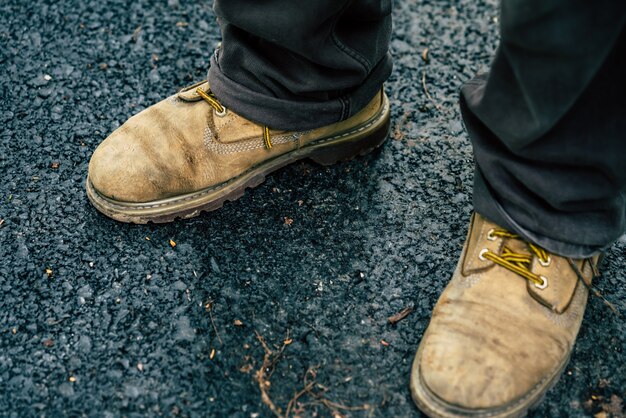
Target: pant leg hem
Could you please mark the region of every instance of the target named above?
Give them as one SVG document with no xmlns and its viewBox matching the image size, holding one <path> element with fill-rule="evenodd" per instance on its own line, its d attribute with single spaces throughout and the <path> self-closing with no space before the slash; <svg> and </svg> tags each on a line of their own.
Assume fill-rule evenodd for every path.
<svg viewBox="0 0 626 418">
<path fill-rule="evenodd" d="M 293 131 L 299 131 L 318 128 L 344 120 L 360 111 L 376 94 L 382 87 L 383 83 L 390 75 L 392 68 L 391 56 L 387 55 L 374 69 L 365 82 L 346 95 L 335 99 L 324 101 L 318 101 L 307 99 L 296 101 L 282 99 L 258 93 L 234 81 L 221 71 L 216 54 L 212 56 L 208 76 L 210 88 L 223 105 L 249 120 L 277 129 Z"/>
<path fill-rule="evenodd" d="M 528 229 L 511 217 L 497 199 L 477 167 L 475 171 L 474 188 L 474 195 L 473 197 L 475 210 L 483 216 L 493 222 L 519 235 L 525 240 L 540 246 L 550 252 L 557 255 L 576 259 L 592 257 L 601 253 L 611 246 L 613 242 L 608 243 L 602 246 L 586 245 L 568 242 L 549 237 Z"/>
</svg>

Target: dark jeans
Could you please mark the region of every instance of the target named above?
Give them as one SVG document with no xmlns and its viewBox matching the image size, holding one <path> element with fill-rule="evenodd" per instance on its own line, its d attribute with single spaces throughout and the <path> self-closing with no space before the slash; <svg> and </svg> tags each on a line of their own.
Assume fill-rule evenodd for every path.
<svg viewBox="0 0 626 418">
<path fill-rule="evenodd" d="M 557 254 L 574 257 L 590 256 L 614 242 L 626 230 L 626 2 L 611 0 L 502 0 L 501 13 L 501 43 L 489 73 L 475 78 L 462 87 L 461 104 L 464 120 L 474 147 L 476 166 L 474 194 L 474 208 L 488 218 Z M 290 0 L 266 0 L 258 2 L 239 0 L 215 0 L 215 7 L 223 33 L 222 48 L 215 52 L 209 72 L 210 87 L 225 105 L 253 120 L 278 129 L 303 130 L 346 119 L 365 105 L 391 73 L 391 60 L 387 51 L 391 27 L 390 0 L 320 0 L 301 2 Z"/>
<path fill-rule="evenodd" d="M 374 96 L 391 73 L 392 63 L 388 50 L 391 31 L 391 0 L 262 0 L 216 0 L 214 6 L 222 32 L 222 45 L 213 56 L 208 78 L 212 90 L 224 104 L 246 117 L 277 129 L 304 130 L 318 127 L 346 119 L 361 110 Z"/>
</svg>

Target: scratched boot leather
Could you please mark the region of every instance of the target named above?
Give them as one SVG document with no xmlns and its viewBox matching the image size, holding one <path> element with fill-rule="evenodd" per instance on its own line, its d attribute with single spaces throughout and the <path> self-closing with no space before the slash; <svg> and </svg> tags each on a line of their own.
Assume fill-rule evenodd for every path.
<svg viewBox="0 0 626 418">
<path fill-rule="evenodd" d="M 551 254 L 490 222 L 478 214 L 474 214 L 467 239 L 456 271 L 434 308 L 431 321 L 423 337 L 413 364 L 410 382 L 412 396 L 419 408 L 430 417 L 520 417 L 540 401 L 547 390 L 556 382 L 566 366 L 582 321 L 592 277 L 596 276 L 598 259 L 572 260 Z"/>
<path fill-rule="evenodd" d="M 91 202 L 100 212 L 118 221 L 139 223 L 172 221 L 177 218 L 187 218 L 221 207 L 225 201 L 238 199 L 247 188 L 259 185 L 268 174 L 290 163 L 306 158 L 325 165 L 349 159 L 366 153 L 382 144 L 388 136 L 390 113 L 388 97 L 381 90 L 362 111 L 346 120 L 316 129 L 299 132 L 277 131 L 250 121 L 225 108 L 210 91 L 208 83 L 204 82 L 187 88 L 132 117 L 99 145 L 91 158 L 86 186 L 87 194 Z"/>
</svg>

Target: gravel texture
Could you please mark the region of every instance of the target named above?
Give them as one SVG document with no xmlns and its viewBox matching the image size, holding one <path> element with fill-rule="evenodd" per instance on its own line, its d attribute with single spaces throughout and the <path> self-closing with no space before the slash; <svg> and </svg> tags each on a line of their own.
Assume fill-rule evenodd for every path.
<svg viewBox="0 0 626 418">
<path fill-rule="evenodd" d="M 158 226 L 123 225 L 99 215 L 89 204 L 83 191 L 88 159 L 98 143 L 129 116 L 204 76 L 209 55 L 220 39 L 210 1 L 41 1 L 4 0 L 0 4 L 0 411 L 0 417 L 116 416 L 264 417 L 273 415 L 263 403 L 255 374 L 262 366 L 265 353 L 256 333 L 262 336 L 274 353 L 288 340 L 266 387 L 273 402 L 283 409 L 308 380 L 320 399 L 305 394 L 303 416 L 333 416 L 333 402 L 353 407 L 369 405 L 369 410 L 335 409 L 347 417 L 420 417 L 407 391 L 410 365 L 433 306 L 453 270 L 463 242 L 471 210 L 472 153 L 457 107 L 459 85 L 487 66 L 497 43 L 497 5 L 495 1 L 398 1 L 395 5 L 395 32 L 392 45 L 397 65 L 386 87 L 392 100 L 394 121 L 391 140 L 376 154 L 327 168 L 303 162 L 277 172 L 238 201 L 193 220 Z M 626 395 L 626 325 L 598 299 L 592 298 L 567 372 L 532 417 L 579 417 L 605 412 L 607 416 L 625 416 L 621 402 Z M 626 316 L 626 243 L 624 239 L 609 250 L 599 290 Z M 394 326 L 386 318 L 411 305 L 415 311 Z"/>
</svg>

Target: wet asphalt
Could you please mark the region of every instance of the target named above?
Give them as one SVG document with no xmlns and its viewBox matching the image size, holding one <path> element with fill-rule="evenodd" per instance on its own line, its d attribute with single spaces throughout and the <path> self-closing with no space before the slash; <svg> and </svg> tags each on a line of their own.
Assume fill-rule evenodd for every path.
<svg viewBox="0 0 626 418">
<path fill-rule="evenodd" d="M 497 45 L 497 3 L 493 1 L 399 1 L 395 3 L 394 71 L 386 87 L 393 104 L 392 136 L 380 151 L 359 159 L 327 168 L 303 161 L 281 170 L 236 202 L 192 220 L 164 225 L 125 225 L 103 217 L 90 206 L 83 190 L 88 161 L 97 144 L 131 115 L 204 76 L 210 54 L 220 39 L 210 1 L 36 1 L 4 0 L 0 5 L 0 417 L 119 417 L 168 416 L 195 417 L 270 417 L 272 413 L 263 401 L 255 373 L 262 367 L 265 353 L 259 334 L 275 355 L 284 344 L 283 356 L 270 355 L 269 397 L 283 412 L 296 392 L 312 381 L 312 392 L 300 398 L 299 416 L 402 417 L 421 416 L 410 399 L 408 380 L 411 361 L 435 303 L 458 259 L 471 212 L 472 152 L 457 109 L 458 87 L 478 71 L 486 69 Z M 626 397 L 626 324 L 597 298 L 592 298 L 570 364 L 561 380 L 531 417 L 625 416 L 622 400 Z M 626 317 L 626 238 L 610 249 L 598 288 Z M 386 320 L 408 306 L 414 311 L 394 326 Z"/>
</svg>

